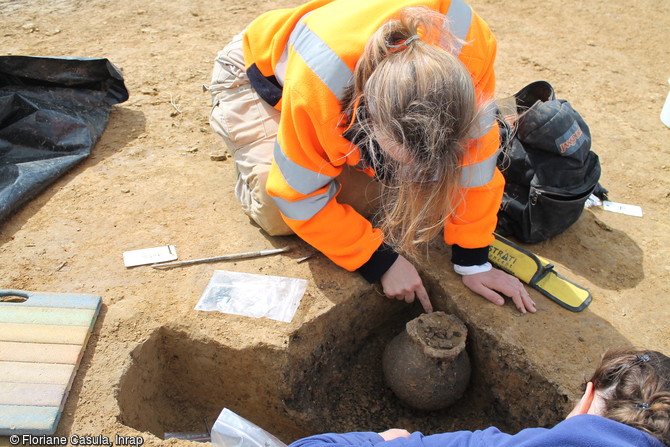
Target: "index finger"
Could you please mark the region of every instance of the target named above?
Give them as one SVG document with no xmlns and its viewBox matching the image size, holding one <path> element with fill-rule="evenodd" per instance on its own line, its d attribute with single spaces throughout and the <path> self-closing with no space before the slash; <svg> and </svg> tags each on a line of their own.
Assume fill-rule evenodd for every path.
<svg viewBox="0 0 670 447">
<path fill-rule="evenodd" d="M 425 289 L 423 285 L 422 285 L 416 290 L 415 294 L 416 296 L 419 300 L 422 305 L 425 312 L 429 313 L 433 311 L 433 308 L 426 290 Z"/>
</svg>

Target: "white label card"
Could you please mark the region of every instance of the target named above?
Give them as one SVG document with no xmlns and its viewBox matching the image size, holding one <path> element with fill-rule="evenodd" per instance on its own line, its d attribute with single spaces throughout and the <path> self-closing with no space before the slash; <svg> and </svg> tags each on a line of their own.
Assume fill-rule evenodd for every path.
<svg viewBox="0 0 670 447">
<path fill-rule="evenodd" d="M 162 262 L 175 260 L 178 258 L 175 246 L 171 245 L 158 247 L 128 251 L 123 253 L 124 263 L 126 267 L 131 267 L 141 265 L 152 264 Z"/>
<path fill-rule="evenodd" d="M 614 202 L 607 201 L 603 201 L 603 209 L 609 211 L 628 215 L 638 217 L 642 217 L 643 215 L 641 207 L 635 205 L 631 205 Z"/>
</svg>

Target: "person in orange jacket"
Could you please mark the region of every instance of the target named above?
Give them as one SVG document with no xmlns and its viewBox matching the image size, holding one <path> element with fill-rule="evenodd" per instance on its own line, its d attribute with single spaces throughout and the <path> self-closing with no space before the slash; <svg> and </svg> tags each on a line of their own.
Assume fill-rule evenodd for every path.
<svg viewBox="0 0 670 447">
<path fill-rule="evenodd" d="M 520 312 L 536 312 L 535 304 L 518 279 L 488 264 L 488 246 L 492 241 L 505 180 L 495 166 L 500 146 L 494 100 L 496 41 L 487 24 L 462 0 L 312 0 L 298 7 L 269 11 L 255 20 L 217 55 L 210 88 L 213 104 L 210 120 L 212 128 L 223 137 L 234 159 L 238 175 L 235 192 L 246 213 L 270 235 L 296 234 L 341 267 L 358 272 L 371 283 L 380 282 L 387 297 L 412 302 L 418 298 L 426 312 L 432 311 L 430 299 L 413 262 L 420 247 L 442 233 L 446 243 L 452 246 L 452 263 L 468 288 L 500 306 L 505 303 L 502 295 L 510 297 Z"/>
</svg>

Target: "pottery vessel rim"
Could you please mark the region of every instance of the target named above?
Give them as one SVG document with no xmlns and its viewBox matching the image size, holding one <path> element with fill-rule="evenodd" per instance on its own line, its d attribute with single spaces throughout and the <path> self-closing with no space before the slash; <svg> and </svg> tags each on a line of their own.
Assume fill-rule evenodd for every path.
<svg viewBox="0 0 670 447">
<path fill-rule="evenodd" d="M 438 359 L 452 359 L 459 355 L 465 348 L 465 344 L 467 336 L 467 328 L 463 322 L 454 315 L 441 312 L 434 312 L 430 314 L 424 314 L 410 321 L 406 325 L 406 331 L 413 343 L 417 344 L 427 357 Z M 446 349 L 435 347 L 428 345 L 420 331 L 427 327 L 444 328 L 445 324 L 454 327 L 461 332 L 462 336 L 457 344 L 451 348 Z M 440 320 L 440 325 L 420 322 L 428 319 L 435 320 L 436 318 Z"/>
</svg>

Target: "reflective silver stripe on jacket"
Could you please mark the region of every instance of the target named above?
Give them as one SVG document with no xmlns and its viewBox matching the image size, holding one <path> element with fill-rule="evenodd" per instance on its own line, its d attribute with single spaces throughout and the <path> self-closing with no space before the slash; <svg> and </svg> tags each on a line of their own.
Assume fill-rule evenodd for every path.
<svg viewBox="0 0 670 447">
<path fill-rule="evenodd" d="M 306 195 L 311 194 L 317 190 L 322 188 L 335 179 L 333 177 L 313 171 L 298 164 L 289 159 L 283 152 L 278 142 L 276 142 L 274 148 L 274 159 L 286 182 L 289 186 L 297 192 Z"/>
<path fill-rule="evenodd" d="M 303 22 L 311 14 L 309 13 L 302 17 L 290 35 L 288 44 L 275 68 L 275 75 L 283 85 L 289 49 L 292 45 L 294 51 L 302 58 L 305 63 L 340 101 L 345 90 L 353 81 L 353 72 L 339 56 L 317 35 Z"/>
<path fill-rule="evenodd" d="M 455 42 L 455 55 L 459 55 L 466 39 L 472 22 L 473 13 L 469 5 L 460 0 L 452 0 L 448 11 L 445 18 L 445 25 L 454 36 L 461 41 Z M 499 151 L 488 158 L 480 162 L 462 168 L 461 175 L 461 187 L 466 188 L 472 188 L 486 185 L 492 180 L 495 170 Z M 491 102 L 482 110 L 477 123 L 473 128 L 473 134 L 468 138 L 475 139 L 483 137 L 496 125 L 496 107 L 494 102 Z"/>
<path fill-rule="evenodd" d="M 461 187 L 466 188 L 473 188 L 486 185 L 492 180 L 495 170 L 498 156 L 500 149 L 498 151 L 486 159 L 477 163 L 467 166 L 462 167 L 461 176 Z"/>
<path fill-rule="evenodd" d="M 337 193 L 339 189 L 339 184 L 336 180 L 329 184 L 328 190 L 324 193 L 308 197 L 295 201 L 289 201 L 285 199 L 277 197 L 273 197 L 274 200 L 281 212 L 288 218 L 296 220 L 309 220 L 326 206 Z"/>
<path fill-rule="evenodd" d="M 334 177 L 312 171 L 294 162 L 285 156 L 278 142 L 276 142 L 274 149 L 274 160 L 282 174 L 283 178 L 289 186 L 297 192 L 304 195 L 308 195 L 328 185 L 328 189 L 323 193 L 301 199 L 294 201 L 289 201 L 282 198 L 272 197 L 282 213 L 287 217 L 296 220 L 306 220 L 311 218 L 327 205 L 327 204 L 336 194 L 339 189 L 339 184 Z"/>
<path fill-rule="evenodd" d="M 468 138 L 473 139 L 478 139 L 486 135 L 497 123 L 497 106 L 494 100 L 485 106 L 481 111 L 476 124 L 472 128 L 469 133 Z"/>
<path fill-rule="evenodd" d="M 454 36 L 461 41 L 465 41 L 471 25 L 472 19 L 472 11 L 469 5 L 468 5 L 461 0 L 452 0 L 452 1 L 445 17 L 445 25 Z M 463 43 L 461 42 L 455 42 L 455 55 L 459 55 L 461 51 Z"/>
<path fill-rule="evenodd" d="M 353 81 L 353 72 L 331 48 L 304 23 L 307 13 L 300 21 L 290 35 L 288 44 L 275 68 L 275 75 L 283 86 L 289 49 L 292 45 L 293 50 L 317 76 L 336 97 L 341 100 L 345 90 Z M 295 201 L 290 201 L 280 198 L 274 197 L 275 202 L 281 211 L 286 217 L 297 220 L 306 220 L 311 218 L 321 210 L 336 194 L 339 189 L 339 183 L 332 177 L 308 169 L 292 161 L 286 156 L 277 141 L 274 151 L 274 158 L 287 184 L 298 193 L 308 195 L 328 185 L 326 192 Z"/>
</svg>

